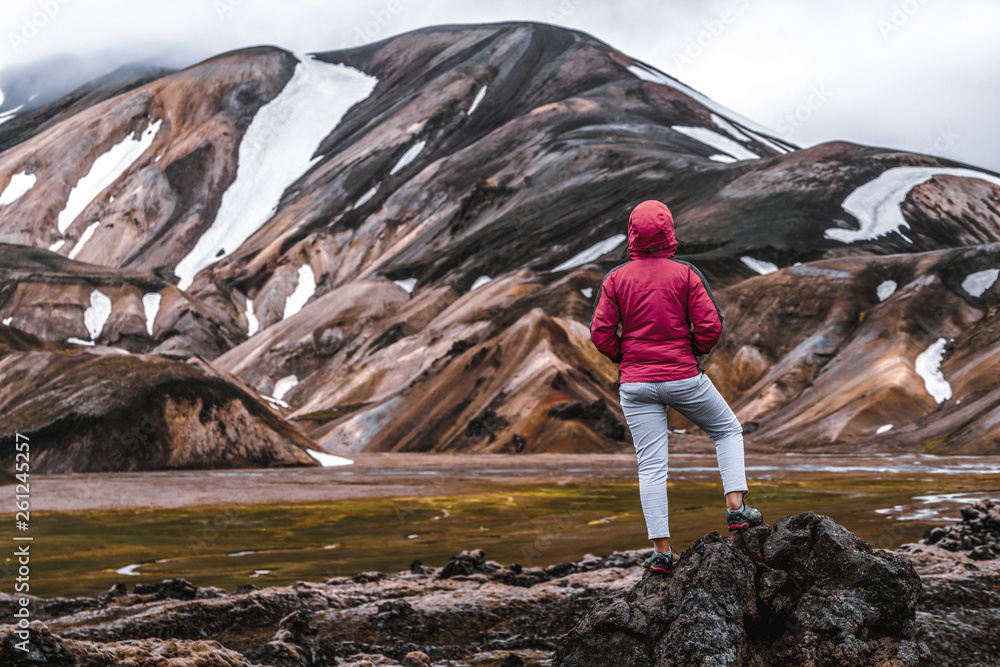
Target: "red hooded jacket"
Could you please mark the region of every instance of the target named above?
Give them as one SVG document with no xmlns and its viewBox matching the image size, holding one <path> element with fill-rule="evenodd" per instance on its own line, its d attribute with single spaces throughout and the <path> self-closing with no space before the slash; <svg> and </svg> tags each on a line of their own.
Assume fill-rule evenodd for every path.
<svg viewBox="0 0 1000 667">
<path fill-rule="evenodd" d="M 647 382 L 685 379 L 696 375 L 701 371 L 695 357 L 709 352 L 720 340 L 723 317 L 703 275 L 693 265 L 673 258 L 677 247 L 672 215 L 665 205 L 657 201 L 644 201 L 631 212 L 628 225 L 628 246 L 632 260 L 615 268 L 605 277 L 596 301 L 590 329 L 593 343 L 599 351 L 620 364 L 620 382 Z M 621 336 L 616 332 L 621 323 Z"/>
</svg>

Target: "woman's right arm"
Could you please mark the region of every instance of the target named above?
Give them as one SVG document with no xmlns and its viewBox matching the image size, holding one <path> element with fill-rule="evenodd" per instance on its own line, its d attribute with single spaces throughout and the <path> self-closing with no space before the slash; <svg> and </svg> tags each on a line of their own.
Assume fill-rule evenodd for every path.
<svg viewBox="0 0 1000 667">
<path fill-rule="evenodd" d="M 601 285 L 601 291 L 598 298 L 590 328 L 592 341 L 599 351 L 616 363 L 621 363 L 621 340 L 617 332 L 618 325 L 621 319 L 619 305 L 616 298 L 612 276 L 609 274 Z"/>
</svg>

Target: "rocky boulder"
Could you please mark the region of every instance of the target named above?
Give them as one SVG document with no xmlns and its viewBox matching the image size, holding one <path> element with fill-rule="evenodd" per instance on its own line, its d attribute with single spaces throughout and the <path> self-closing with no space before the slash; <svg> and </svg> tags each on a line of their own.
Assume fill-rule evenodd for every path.
<svg viewBox="0 0 1000 667">
<path fill-rule="evenodd" d="M 728 539 L 713 531 L 684 551 L 672 574 L 665 578 L 648 572 L 633 587 L 600 600 L 558 646 L 553 663 L 560 666 L 619 665 L 918 665 L 926 649 L 916 639 L 915 613 L 922 585 L 911 563 L 904 558 L 872 547 L 830 518 L 809 512 L 781 518 L 772 529 L 765 524 Z"/>
<path fill-rule="evenodd" d="M 960 523 L 945 527 L 934 527 L 927 530 L 920 544 L 935 545 L 950 552 L 967 551 L 970 558 L 974 560 L 992 560 L 1000 557 L 1000 505 L 990 500 L 982 500 L 974 505 L 962 508 L 961 512 L 962 518 Z"/>
</svg>

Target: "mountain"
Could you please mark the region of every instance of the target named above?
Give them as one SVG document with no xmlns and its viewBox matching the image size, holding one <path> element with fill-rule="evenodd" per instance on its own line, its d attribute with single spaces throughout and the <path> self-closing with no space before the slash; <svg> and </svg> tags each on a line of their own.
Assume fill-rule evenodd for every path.
<svg viewBox="0 0 1000 667">
<path fill-rule="evenodd" d="M 588 330 L 593 297 L 605 273 L 620 262 L 628 213 L 639 200 L 660 199 L 672 208 L 684 257 L 706 273 L 726 316 L 722 343 L 704 365 L 744 423 L 750 445 L 779 448 L 891 449 L 978 453 L 999 451 L 1000 389 L 996 385 L 1000 176 L 941 158 L 838 142 L 802 150 L 651 67 L 586 34 L 540 23 L 428 27 L 358 48 L 306 55 L 266 46 L 226 53 L 185 69 L 91 86 L 0 127 L 0 317 L 19 341 L 0 361 L 4 410 L 40 388 L 18 370 L 23 355 L 45 355 L 53 370 L 83 355 L 129 354 L 128 382 L 157 377 L 160 363 L 193 360 L 233 385 L 243 401 L 265 396 L 269 412 L 298 434 L 282 436 L 290 448 L 303 436 L 321 451 L 606 451 L 628 446 L 615 387 L 616 367 L 592 348 Z M 30 422 L 71 442 L 74 436 L 52 415 Z M 67 396 L 84 379 L 66 372 Z M 4 420 L 4 444 L 20 425 Z M 232 445 L 220 441 L 220 461 Z"/>
</svg>

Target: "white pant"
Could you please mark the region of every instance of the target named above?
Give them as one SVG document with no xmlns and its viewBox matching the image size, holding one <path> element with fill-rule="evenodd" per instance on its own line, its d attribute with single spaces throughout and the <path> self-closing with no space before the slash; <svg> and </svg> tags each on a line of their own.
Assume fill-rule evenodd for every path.
<svg viewBox="0 0 1000 667">
<path fill-rule="evenodd" d="M 654 382 L 629 382 L 620 384 L 620 398 L 623 411 L 634 441 L 638 463 L 640 499 L 647 526 L 649 539 L 669 537 L 667 492 L 666 488 L 668 449 L 667 407 L 673 408 L 702 429 L 716 443 L 718 464 L 725 493 L 748 490 L 745 475 L 742 428 L 734 413 L 708 377 L 702 372 L 695 376 L 681 380 Z"/>
</svg>

